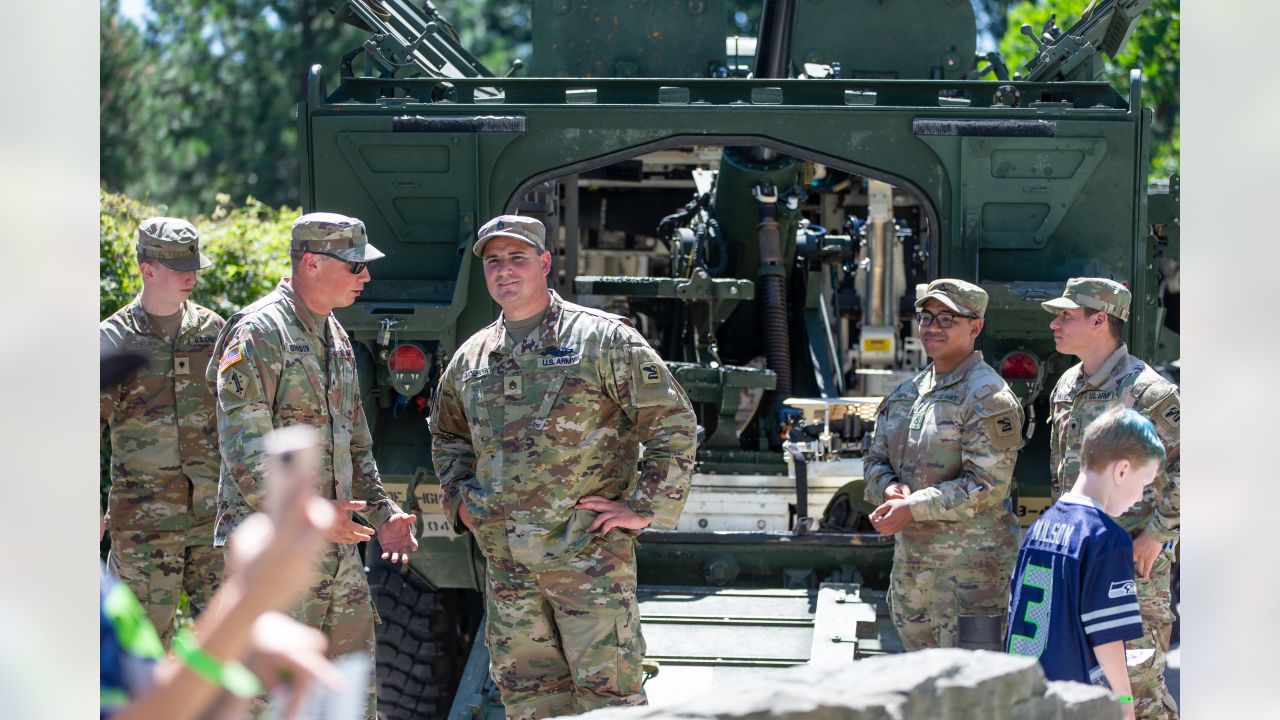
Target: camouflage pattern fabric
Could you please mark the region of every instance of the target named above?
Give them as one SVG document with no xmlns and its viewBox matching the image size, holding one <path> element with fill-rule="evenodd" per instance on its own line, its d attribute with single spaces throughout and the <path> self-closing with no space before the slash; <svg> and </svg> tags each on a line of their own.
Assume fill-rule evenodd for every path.
<svg viewBox="0 0 1280 720">
<path fill-rule="evenodd" d="M 1123 321 L 1128 319 L 1132 296 L 1131 292 L 1119 282 L 1105 278 L 1072 278 L 1066 283 L 1062 297 L 1041 303 L 1043 309 L 1051 313 L 1078 308 L 1087 308 L 1104 312 Z"/>
<path fill-rule="evenodd" d="M 223 457 L 215 545 L 224 545 L 230 533 L 248 514 L 261 509 L 266 458 L 264 438 L 273 428 L 302 424 L 316 428 L 321 458 L 316 491 L 321 498 L 368 501 L 367 508 L 358 513 L 375 529 L 400 510 L 383 489 L 372 450 L 372 441 L 360 396 L 352 343 L 331 313 L 319 327 L 286 279 L 271 293 L 232 316 L 220 336 L 206 376 L 217 385 L 219 433 Z M 324 611 L 303 609 L 300 619 L 325 632 L 330 638 L 330 654 L 363 642 L 346 638 L 372 638 L 374 614 L 364 573 L 358 559 L 336 561 L 343 552 L 354 557 L 353 547 L 332 549 L 332 569 L 322 565 L 322 577 L 306 597 Z M 372 641 L 367 644 L 372 666 Z M 371 691 L 370 708 L 376 700 Z"/>
<path fill-rule="evenodd" d="M 298 621 L 321 630 L 329 640 L 328 657 L 335 658 L 357 652 L 364 653 L 372 659 L 375 655 L 375 635 L 374 626 L 379 620 L 374 608 L 362 561 L 356 545 L 329 545 L 318 566 L 318 580 L 292 614 Z M 371 663 L 362 720 L 376 720 L 377 684 L 374 667 Z"/>
<path fill-rule="evenodd" d="M 602 707 L 645 704 L 642 665 L 645 646 L 641 633 L 636 595 L 636 570 L 633 538 L 623 537 L 612 541 L 596 538 L 580 556 L 567 560 L 554 569 L 539 573 L 531 570 L 501 551 L 487 562 L 486 605 L 489 619 L 485 641 L 491 655 L 490 674 L 501 691 L 508 718 L 532 719 L 578 714 Z"/>
<path fill-rule="evenodd" d="M 172 340 L 149 317 L 138 298 L 100 323 L 100 342 L 104 352 L 133 351 L 146 355 L 151 363 L 131 378 L 100 393 L 100 431 L 108 431 L 111 445 L 111 484 L 105 521 L 113 542 L 111 567 L 141 601 L 167 643 L 179 592 L 184 587 L 198 608 L 215 589 L 220 575 L 220 554 L 197 550 L 212 543 L 212 523 L 216 513 L 219 464 L 214 394 L 201 373 L 213 355 L 215 340 L 224 323 L 217 314 L 191 301 L 184 302 L 178 335 Z M 213 577 L 209 584 L 190 585 L 193 579 Z"/>
<path fill-rule="evenodd" d="M 892 620 L 902 639 L 905 651 L 942 647 L 956 647 L 958 642 L 958 617 L 964 615 L 1004 615 L 1007 610 L 1009 591 L 1009 577 L 997 577 L 992 568 L 930 567 L 907 561 L 894 563 L 891 575 L 889 602 Z M 900 545 L 895 551 L 895 559 L 901 549 Z"/>
<path fill-rule="evenodd" d="M 360 396 L 352 344 L 345 331 L 331 313 L 319 327 L 286 279 L 271 293 L 232 316 L 218 339 L 213 362 L 207 367 L 207 377 L 217 386 L 219 434 L 223 459 L 215 541 L 220 546 L 244 517 L 260 509 L 265 459 L 263 439 L 273 428 L 301 424 L 315 427 L 320 445 L 321 469 L 316 490 L 320 498 L 367 500 L 368 508 L 359 514 L 375 529 L 400 510 L 383 489 L 372 450 L 372 441 Z"/>
<path fill-rule="evenodd" d="M 112 534 L 108 563 L 112 573 L 129 587 L 142 604 L 166 648 L 170 645 L 174 630 L 174 621 L 181 593 L 185 591 L 189 598 L 192 618 L 209 607 L 209 601 L 220 584 L 224 569 L 224 552 L 212 544 L 213 521 L 209 521 L 190 532 L 121 530 Z"/>
<path fill-rule="evenodd" d="M 913 522 L 897 535 L 890 591 L 894 622 L 905 642 L 928 643 L 917 646 L 907 645 L 907 650 L 955 645 L 955 615 L 970 605 L 984 609 L 978 614 L 1001 613 L 1007 601 L 1007 586 L 1017 554 L 1016 521 L 1009 504 L 1010 481 L 1022 437 L 1023 415 L 1020 404 L 1002 380 L 976 350 L 950 373 L 937 377 L 933 365 L 895 388 L 878 407 L 871 447 L 864 460 L 865 500 L 878 505 L 884 501 L 884 491 L 892 481 L 907 485 Z M 998 587 L 998 601 L 987 601 Z"/>
<path fill-rule="evenodd" d="M 558 628 L 559 654 L 568 666 L 578 704 L 594 702 L 593 688 L 621 687 L 619 694 L 606 695 L 600 704 L 643 704 L 643 695 L 629 691 L 629 682 L 619 682 L 619 663 L 628 668 L 634 649 L 605 644 L 597 650 L 619 656 L 613 660 L 596 660 L 583 643 L 602 631 L 559 625 L 569 616 L 577 617 L 602 587 L 634 582 L 634 557 L 627 552 L 604 574 L 587 562 L 581 570 L 594 578 L 573 592 L 553 592 L 546 583 L 560 572 L 570 573 L 604 543 L 611 547 L 635 534 L 615 528 L 604 538 L 585 532 L 597 513 L 573 508 L 578 499 L 589 494 L 624 500 L 656 529 L 674 529 L 689 489 L 695 444 L 695 420 L 687 397 L 654 350 L 618 316 L 566 302 L 550 291 L 550 305 L 542 325 L 517 345 L 508 335 L 502 318 L 464 342 L 443 374 L 430 414 L 433 458 L 449 522 L 462 533 L 457 508 L 465 501 L 474 521 L 476 541 L 498 577 L 490 580 L 488 636 L 500 649 L 515 617 L 536 610 L 525 622 Z M 520 661 L 521 652 L 545 653 L 546 643 L 521 644 L 531 633 L 521 630 L 505 660 L 504 703 L 533 704 L 521 690 L 537 680 L 522 681 L 519 672 L 543 660 Z M 528 594 L 507 593 L 499 589 L 516 582 L 503 572 L 506 558 L 520 567 L 518 587 L 538 593 L 545 602 L 532 603 Z M 608 623 L 619 616 L 618 607 L 600 606 L 588 621 Z M 640 442 L 645 456 L 636 469 Z"/>
<path fill-rule="evenodd" d="M 1164 544 L 1179 538 L 1180 516 L 1180 400 L 1177 387 L 1127 351 L 1127 345 L 1121 344 L 1094 376 L 1085 377 L 1081 363 L 1063 373 L 1051 394 L 1050 439 L 1052 493 L 1054 500 L 1071 487 L 1080 471 L 1079 454 L 1084 428 L 1106 410 L 1117 405 L 1136 410 L 1152 420 L 1167 452 L 1166 467 L 1144 491 L 1142 499 L 1115 520 L 1135 537 L 1143 532 Z M 1170 592 L 1170 550 L 1164 550 L 1153 568 L 1151 579 L 1138 581 L 1138 599 L 1143 615 L 1145 639 L 1128 643 L 1129 649 L 1146 647 L 1156 649 L 1151 663 L 1140 672 L 1130 671 L 1136 710 L 1140 718 L 1176 717 L 1176 709 L 1162 677 L 1173 619 Z"/>
</svg>

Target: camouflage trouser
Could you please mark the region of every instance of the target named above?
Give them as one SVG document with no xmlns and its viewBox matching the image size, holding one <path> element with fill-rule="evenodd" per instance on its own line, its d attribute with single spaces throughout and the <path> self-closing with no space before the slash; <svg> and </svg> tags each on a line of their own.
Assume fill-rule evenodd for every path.
<svg viewBox="0 0 1280 720">
<path fill-rule="evenodd" d="M 507 718 L 531 719 L 576 714 L 608 706 L 645 704 L 647 700 L 643 689 L 642 662 L 645 646 L 641 633 L 636 595 L 636 567 L 633 540 L 629 537 L 613 541 L 593 540 L 582 554 L 551 570 L 535 573 L 513 559 L 503 543 L 487 543 L 486 643 L 491 655 L 491 676 L 501 692 Z"/>
<path fill-rule="evenodd" d="M 189 598 L 193 617 L 207 607 L 221 580 L 224 566 L 222 549 L 212 546 L 212 522 L 190 531 L 148 531 L 117 529 L 111 531 L 111 549 L 108 560 L 109 568 L 134 594 L 143 606 L 167 650 L 174 632 L 174 621 L 181 594 L 184 590 Z"/>
<path fill-rule="evenodd" d="M 322 631 L 329 640 L 328 656 L 334 658 L 355 652 L 366 653 L 371 661 L 364 716 L 365 720 L 376 720 L 376 676 L 374 672 L 375 638 L 374 626 L 378 619 L 372 604 L 371 594 L 357 545 L 330 545 L 319 562 L 317 583 L 311 587 L 294 616 L 299 621 Z"/>
<path fill-rule="evenodd" d="M 958 639 L 958 615 L 1004 615 L 1007 610 L 1011 565 L 973 568 L 938 568 L 903 562 L 895 558 L 891 574 L 889 601 L 892 619 L 907 651 L 940 647 L 956 647 Z"/>
<path fill-rule="evenodd" d="M 1136 718 L 1147 720 L 1176 720 L 1179 711 L 1165 684 L 1164 672 L 1174 617 L 1171 607 L 1170 583 L 1173 552 L 1163 549 L 1155 561 L 1149 579 L 1137 578 L 1137 594 L 1142 616 L 1144 638 L 1126 642 L 1126 649 L 1155 649 L 1153 656 L 1141 665 L 1129 669 Z"/>
</svg>

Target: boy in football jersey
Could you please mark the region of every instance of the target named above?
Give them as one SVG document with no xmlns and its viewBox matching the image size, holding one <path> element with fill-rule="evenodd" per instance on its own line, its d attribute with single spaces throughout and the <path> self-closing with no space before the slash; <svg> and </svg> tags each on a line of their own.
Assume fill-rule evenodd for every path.
<svg viewBox="0 0 1280 720">
<path fill-rule="evenodd" d="M 1152 423 L 1134 410 L 1118 407 L 1101 414 L 1084 432 L 1079 474 L 1073 486 L 1029 528 L 1024 536 L 1011 582 L 1007 652 L 1038 658 L 1047 678 L 1108 685 L 1123 706 L 1126 719 L 1134 716 L 1123 642 L 1142 636 L 1142 621 L 1137 598 L 1133 570 L 1131 537 L 1109 516 L 1118 516 L 1140 499 L 1144 488 L 1154 480 L 1165 460 L 1165 450 Z"/>
</svg>

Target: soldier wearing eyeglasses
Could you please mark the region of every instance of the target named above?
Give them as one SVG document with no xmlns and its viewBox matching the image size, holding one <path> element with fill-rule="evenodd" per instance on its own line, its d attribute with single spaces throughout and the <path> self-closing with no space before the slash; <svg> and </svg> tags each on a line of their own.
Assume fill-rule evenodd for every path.
<svg viewBox="0 0 1280 720">
<path fill-rule="evenodd" d="M 328 637 L 331 657 L 364 651 L 373 662 L 376 615 L 356 543 L 372 538 L 375 529 L 386 559 L 403 563 L 417 546 L 413 515 L 404 513 L 384 490 L 372 450 L 372 441 L 361 398 L 352 343 L 331 310 L 352 305 L 370 278 L 367 264 L 385 256 L 368 242 L 363 221 L 332 213 L 308 213 L 292 225 L 291 277 L 282 279 L 275 290 L 230 318 L 220 335 L 206 375 L 217 387 L 218 423 L 222 459 L 215 544 L 221 546 L 243 518 L 262 508 L 266 435 L 275 427 L 303 424 L 316 428 L 322 453 L 322 468 L 317 480 L 317 494 L 332 500 L 340 518 L 328 535 L 330 544 L 319 566 L 317 580 L 295 614 L 299 620 L 322 630 Z M 376 685 L 371 672 L 364 717 L 376 717 Z M 370 527 L 355 522 L 350 513 L 356 512 Z"/>
<path fill-rule="evenodd" d="M 1023 410 L 1008 386 L 974 348 L 988 301 L 987 293 L 976 285 L 955 278 L 932 281 L 916 304 L 921 341 L 932 363 L 913 378 L 897 386 L 879 405 L 871 448 L 864 460 L 866 500 L 878 505 L 870 518 L 878 532 L 897 535 L 889 596 L 892 619 L 908 651 L 933 647 L 955 647 L 960 615 L 1001 615 L 1007 606 L 1008 584 L 1017 550 L 1016 521 L 1010 507 L 1009 490 L 1017 454 L 1022 442 Z"/>
</svg>

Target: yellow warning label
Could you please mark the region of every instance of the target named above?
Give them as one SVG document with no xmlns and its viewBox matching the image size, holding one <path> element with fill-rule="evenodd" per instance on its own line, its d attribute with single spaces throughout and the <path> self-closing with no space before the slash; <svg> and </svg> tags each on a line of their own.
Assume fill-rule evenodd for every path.
<svg viewBox="0 0 1280 720">
<path fill-rule="evenodd" d="M 863 341 L 863 352 L 871 353 L 874 352 L 891 352 L 891 340 L 888 338 L 865 338 Z"/>
</svg>

